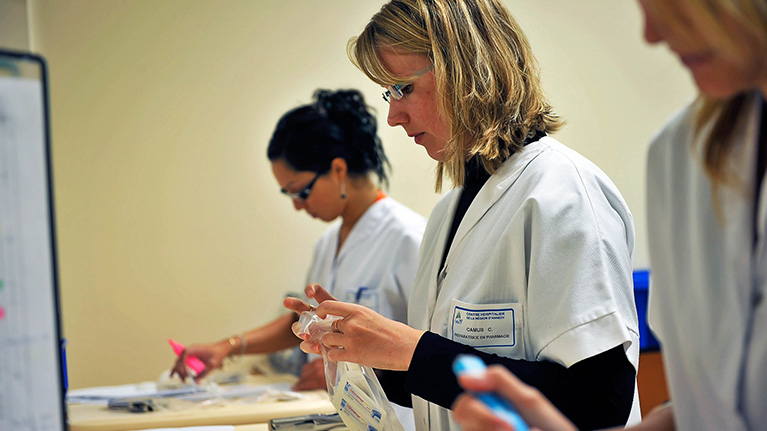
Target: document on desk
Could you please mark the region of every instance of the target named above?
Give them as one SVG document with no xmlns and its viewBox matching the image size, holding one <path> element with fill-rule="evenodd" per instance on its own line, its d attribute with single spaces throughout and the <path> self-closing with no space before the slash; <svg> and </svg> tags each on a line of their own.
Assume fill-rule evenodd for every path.
<svg viewBox="0 0 767 431">
<path fill-rule="evenodd" d="M 290 390 L 290 383 L 275 383 L 263 385 L 244 384 L 240 385 L 188 385 L 180 388 L 160 390 L 154 382 L 143 382 L 145 383 L 116 386 L 96 387 L 68 391 L 66 398 L 67 403 L 90 404 L 107 406 L 110 400 L 141 397 L 148 398 L 172 398 L 192 402 L 201 402 L 212 399 L 227 400 L 249 400 L 254 402 L 287 401 L 303 399 L 304 395 Z"/>
<path fill-rule="evenodd" d="M 147 429 L 137 430 L 133 431 L 234 431 L 234 426 L 194 426 L 196 427 L 166 428 Z"/>
<path fill-rule="evenodd" d="M 190 395 L 199 392 L 204 391 L 201 387 L 190 385 L 175 389 L 159 390 L 157 386 L 154 382 L 147 382 L 139 384 L 133 384 L 114 386 L 95 387 L 68 391 L 66 397 L 66 403 L 94 404 L 107 406 L 109 399 L 136 397 L 177 397 L 185 395 Z"/>
</svg>

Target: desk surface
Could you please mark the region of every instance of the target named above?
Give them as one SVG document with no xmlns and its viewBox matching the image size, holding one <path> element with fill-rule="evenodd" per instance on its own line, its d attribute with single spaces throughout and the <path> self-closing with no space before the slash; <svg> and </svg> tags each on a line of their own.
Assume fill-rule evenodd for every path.
<svg viewBox="0 0 767 431">
<path fill-rule="evenodd" d="M 70 431 L 119 431 L 154 428 L 192 426 L 221 425 L 242 425 L 249 424 L 253 427 L 237 427 L 236 431 L 265 431 L 269 419 L 315 413 L 331 413 L 335 411 L 325 391 L 303 392 L 305 399 L 288 401 L 248 403 L 232 401 L 207 405 L 197 404 L 190 408 L 161 410 L 147 413 L 134 413 L 110 410 L 103 406 L 84 404 L 68 404 L 68 414 Z M 279 376 L 261 376 L 252 380 L 253 384 L 267 384 L 285 381 L 291 377 L 278 375 Z"/>
</svg>

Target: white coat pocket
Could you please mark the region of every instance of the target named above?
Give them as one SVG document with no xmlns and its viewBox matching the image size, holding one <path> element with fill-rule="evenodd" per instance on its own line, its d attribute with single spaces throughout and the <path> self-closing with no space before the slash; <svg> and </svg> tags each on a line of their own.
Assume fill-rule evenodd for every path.
<svg viewBox="0 0 767 431">
<path fill-rule="evenodd" d="M 341 301 L 359 304 L 371 309 L 379 313 L 381 312 L 380 305 L 379 290 L 376 288 L 361 286 L 360 287 L 347 289 Z"/>
<path fill-rule="evenodd" d="M 447 335 L 451 340 L 477 348 L 484 351 L 501 354 L 506 357 L 512 352 L 523 352 L 522 331 L 522 305 L 518 303 L 486 304 L 472 304 L 453 299 L 451 299 Z"/>
</svg>

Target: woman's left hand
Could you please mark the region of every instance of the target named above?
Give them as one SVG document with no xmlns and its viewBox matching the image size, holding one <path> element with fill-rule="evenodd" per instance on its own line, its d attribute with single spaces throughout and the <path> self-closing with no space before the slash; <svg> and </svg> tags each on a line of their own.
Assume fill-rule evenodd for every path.
<svg viewBox="0 0 767 431">
<path fill-rule="evenodd" d="M 468 375 L 458 376 L 458 382 L 462 387 L 470 392 L 465 392 L 458 397 L 452 407 L 453 417 L 464 431 L 504 430 L 513 431 L 513 427 L 497 416 L 483 403 L 472 396 L 471 392 L 493 392 L 504 398 L 514 405 L 531 429 L 547 431 L 577 431 L 577 429 L 539 390 L 524 383 L 505 367 L 498 365 L 491 365 L 483 376 L 479 377 Z"/>
<path fill-rule="evenodd" d="M 328 348 L 327 355 L 329 360 L 351 362 L 376 368 L 401 371 L 407 370 L 416 347 L 424 331 L 414 329 L 402 323 L 388 319 L 368 308 L 360 305 L 330 300 L 324 300 L 316 309 L 317 315 L 321 318 L 331 315 L 343 317 L 333 324 L 334 332 L 327 333 L 322 336 L 322 344 Z M 320 345 L 303 341 L 300 348 L 307 353 L 320 353 Z"/>
<path fill-rule="evenodd" d="M 310 284 L 305 287 L 305 293 L 308 299 L 315 299 L 319 304 L 327 300 L 336 300 L 336 298 L 331 295 L 323 288 L 318 284 Z M 283 305 L 287 308 L 297 313 L 314 310 L 314 307 L 308 303 L 298 298 L 292 297 L 288 297 L 283 301 Z"/>
</svg>

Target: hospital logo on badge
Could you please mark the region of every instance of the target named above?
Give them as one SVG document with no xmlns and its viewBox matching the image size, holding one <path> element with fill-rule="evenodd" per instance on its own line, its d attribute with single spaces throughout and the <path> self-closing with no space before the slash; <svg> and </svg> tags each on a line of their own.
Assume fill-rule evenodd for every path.
<svg viewBox="0 0 767 431">
<path fill-rule="evenodd" d="M 459 325 L 462 324 L 463 321 L 460 310 L 455 314 L 454 323 Z"/>
</svg>

